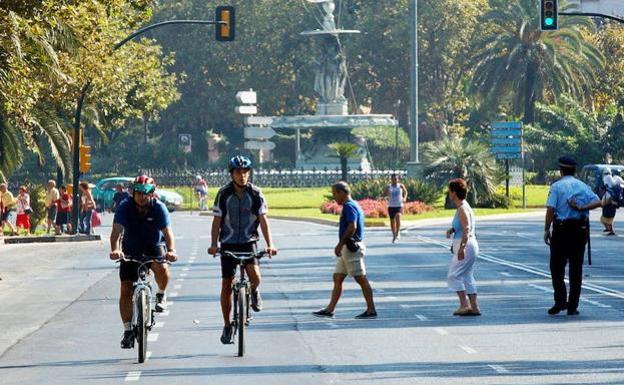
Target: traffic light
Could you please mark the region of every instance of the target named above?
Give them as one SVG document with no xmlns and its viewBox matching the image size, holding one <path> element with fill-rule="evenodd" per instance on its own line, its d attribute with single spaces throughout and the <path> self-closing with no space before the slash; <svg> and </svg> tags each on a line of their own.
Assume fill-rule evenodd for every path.
<svg viewBox="0 0 624 385">
<path fill-rule="evenodd" d="M 558 30 L 558 15 L 557 0 L 541 0 L 541 30 L 545 31 L 554 30 Z"/>
<path fill-rule="evenodd" d="M 215 26 L 216 28 L 216 41 L 234 41 L 235 37 L 235 8 L 232 6 L 220 6 L 216 8 L 216 17 L 215 19 L 217 23 Z M 225 22 L 225 24 L 219 24 L 219 22 Z"/>
<path fill-rule="evenodd" d="M 91 150 L 91 146 L 81 145 L 79 149 L 79 169 L 81 173 L 85 173 L 89 171 L 91 167 L 91 156 L 90 152 Z"/>
</svg>

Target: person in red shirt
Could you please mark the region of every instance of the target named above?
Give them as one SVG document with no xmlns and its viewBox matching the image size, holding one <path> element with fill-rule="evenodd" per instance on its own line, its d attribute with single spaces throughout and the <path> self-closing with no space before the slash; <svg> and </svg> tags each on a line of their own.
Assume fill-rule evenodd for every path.
<svg viewBox="0 0 624 385">
<path fill-rule="evenodd" d="M 66 227 L 66 233 L 72 233 L 72 228 L 70 215 L 72 207 L 72 199 L 71 195 L 67 191 L 66 186 L 60 186 L 60 199 L 56 201 L 58 209 L 55 223 L 56 233 L 58 235 L 62 234 L 64 224 Z"/>
</svg>

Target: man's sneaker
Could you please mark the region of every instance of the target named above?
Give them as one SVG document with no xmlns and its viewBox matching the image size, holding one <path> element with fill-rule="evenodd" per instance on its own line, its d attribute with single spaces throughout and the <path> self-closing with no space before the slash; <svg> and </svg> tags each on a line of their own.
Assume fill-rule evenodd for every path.
<svg viewBox="0 0 624 385">
<path fill-rule="evenodd" d="M 375 311 L 371 313 L 368 313 L 368 311 L 364 311 L 364 312 L 360 314 L 355 317 L 357 319 L 373 319 L 377 318 L 377 312 Z"/>
<path fill-rule="evenodd" d="M 317 317 L 326 318 L 332 318 L 334 317 L 334 313 L 329 311 L 325 309 L 321 309 L 321 310 L 313 312 L 312 314 Z"/>
<path fill-rule="evenodd" d="M 232 333 L 233 331 L 232 326 L 224 326 L 222 334 L 220 338 L 220 341 L 224 344 L 232 344 L 234 343 L 232 339 Z"/>
<path fill-rule="evenodd" d="M 156 296 L 156 300 L 155 311 L 158 312 L 163 312 L 167 307 L 167 301 L 164 293 L 157 293 Z"/>
<path fill-rule="evenodd" d="M 251 292 L 251 307 L 255 312 L 259 312 L 262 310 L 263 306 L 263 302 L 260 294 L 258 290 L 256 290 Z"/>
<path fill-rule="evenodd" d="M 124 349 L 132 349 L 134 346 L 134 338 L 135 340 L 134 332 L 130 330 L 125 330 L 121 342 L 121 348 Z"/>
</svg>

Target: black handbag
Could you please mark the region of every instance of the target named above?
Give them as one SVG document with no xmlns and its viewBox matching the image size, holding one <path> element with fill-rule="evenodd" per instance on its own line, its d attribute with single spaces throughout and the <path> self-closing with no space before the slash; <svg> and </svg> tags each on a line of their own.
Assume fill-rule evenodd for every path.
<svg viewBox="0 0 624 385">
<path fill-rule="evenodd" d="M 32 214 L 33 212 L 34 211 L 30 208 L 28 208 L 24 210 L 24 213 L 28 215 Z"/>
<path fill-rule="evenodd" d="M 346 245 L 347 249 L 351 252 L 356 252 L 360 250 L 360 246 L 359 242 L 361 242 L 355 237 L 351 237 L 346 243 Z"/>
</svg>

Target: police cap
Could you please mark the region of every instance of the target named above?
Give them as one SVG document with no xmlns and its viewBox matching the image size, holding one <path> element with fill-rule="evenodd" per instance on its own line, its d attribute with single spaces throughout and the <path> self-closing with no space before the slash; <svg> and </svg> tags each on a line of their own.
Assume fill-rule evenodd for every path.
<svg viewBox="0 0 624 385">
<path fill-rule="evenodd" d="M 563 156 L 558 159 L 558 163 L 559 167 L 568 168 L 574 168 L 578 165 L 577 164 L 574 158 L 570 156 Z"/>
</svg>

